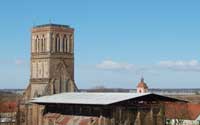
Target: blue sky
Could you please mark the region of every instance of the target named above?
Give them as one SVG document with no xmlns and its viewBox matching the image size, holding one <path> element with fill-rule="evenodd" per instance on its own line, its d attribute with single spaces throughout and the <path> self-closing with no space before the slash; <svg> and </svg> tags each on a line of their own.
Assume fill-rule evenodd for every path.
<svg viewBox="0 0 200 125">
<path fill-rule="evenodd" d="M 200 1 L 196 0 L 191 1 L 185 0 L 150 0 L 142 0 L 138 1 L 134 0 L 60 0 L 19 0 L 15 1 L 11 0 L 2 0 L 0 3 L 0 35 L 1 41 L 0 52 L 0 88 L 26 88 L 29 81 L 30 71 L 29 66 L 30 60 L 30 30 L 32 26 L 52 22 L 52 23 L 65 24 L 75 28 L 75 76 L 76 82 L 79 88 L 91 88 L 97 86 L 101 86 L 119 88 L 135 88 L 142 75 L 143 75 L 150 88 L 200 88 L 200 23 Z"/>
</svg>

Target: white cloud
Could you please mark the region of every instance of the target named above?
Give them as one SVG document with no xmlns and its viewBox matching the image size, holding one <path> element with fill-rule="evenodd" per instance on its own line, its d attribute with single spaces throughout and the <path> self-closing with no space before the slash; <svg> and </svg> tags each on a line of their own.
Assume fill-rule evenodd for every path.
<svg viewBox="0 0 200 125">
<path fill-rule="evenodd" d="M 134 65 L 132 64 L 125 63 L 117 62 L 110 60 L 106 60 L 102 61 L 99 65 L 98 63 L 96 66 L 98 69 L 109 70 L 128 70 L 132 69 Z"/>
<path fill-rule="evenodd" d="M 159 66 L 170 69 L 180 71 L 200 71 L 200 62 L 197 60 L 190 60 L 188 61 L 161 61 L 159 62 Z"/>
</svg>

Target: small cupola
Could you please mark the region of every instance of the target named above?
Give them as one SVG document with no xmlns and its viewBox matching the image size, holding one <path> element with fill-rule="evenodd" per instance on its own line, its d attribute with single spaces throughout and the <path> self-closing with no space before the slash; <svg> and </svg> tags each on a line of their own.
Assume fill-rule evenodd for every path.
<svg viewBox="0 0 200 125">
<path fill-rule="evenodd" d="M 146 83 L 144 82 L 144 78 L 142 77 L 140 82 L 138 83 L 137 88 L 137 93 L 147 93 L 148 91 L 148 87 Z"/>
</svg>

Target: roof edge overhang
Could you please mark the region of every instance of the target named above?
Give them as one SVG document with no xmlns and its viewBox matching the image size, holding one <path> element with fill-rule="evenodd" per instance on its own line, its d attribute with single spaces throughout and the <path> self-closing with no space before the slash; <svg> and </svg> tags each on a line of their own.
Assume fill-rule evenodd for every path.
<svg viewBox="0 0 200 125">
<path fill-rule="evenodd" d="M 40 101 L 41 102 L 33 101 L 38 99 L 36 98 L 34 99 L 29 102 L 29 103 L 33 103 L 42 105 L 53 104 L 59 104 L 74 105 L 86 105 L 101 106 L 111 105 L 127 101 L 131 100 L 132 101 L 139 101 L 137 102 L 142 101 L 157 102 L 177 102 L 188 103 L 188 101 L 175 98 L 162 95 L 152 93 L 148 93 L 137 97 L 130 98 L 122 100 L 109 103 L 100 104 L 96 103 L 97 104 L 83 103 L 85 104 L 79 103 L 71 103 L 67 102 L 69 103 L 61 102 L 48 102 L 42 101 L 44 102 Z"/>
</svg>

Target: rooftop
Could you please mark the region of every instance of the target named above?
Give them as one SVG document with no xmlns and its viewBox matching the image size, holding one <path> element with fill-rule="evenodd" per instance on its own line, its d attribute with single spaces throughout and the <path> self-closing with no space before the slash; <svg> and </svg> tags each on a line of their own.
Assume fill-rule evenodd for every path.
<svg viewBox="0 0 200 125">
<path fill-rule="evenodd" d="M 6 102 L 0 103 L 0 112 L 16 112 L 17 110 L 17 102 L 13 101 L 9 101 L 11 102 Z"/>
<path fill-rule="evenodd" d="M 54 24 L 50 24 L 52 23 L 49 24 L 45 24 L 39 25 L 32 27 L 34 28 L 47 27 L 51 26 L 55 27 L 59 27 L 70 28 L 70 26 L 68 25 Z"/>
<path fill-rule="evenodd" d="M 151 93 L 60 93 L 62 94 L 58 94 L 36 98 L 31 101 L 32 103 L 45 104 L 49 103 L 50 104 L 75 104 L 98 105 L 108 105 L 124 101 L 132 99 L 138 100 L 137 99 L 145 99 L 149 101 L 153 100 L 157 100 L 162 101 L 160 100 L 171 101 L 184 101 L 173 98 L 171 98 L 164 96 Z"/>
<path fill-rule="evenodd" d="M 197 120 L 198 117 L 199 117 L 198 121 L 199 119 L 200 121 L 200 119 L 199 115 L 200 117 L 200 104 L 194 104 L 188 103 L 184 104 L 174 103 L 167 103 L 165 107 L 166 111 L 165 112 L 167 118 L 172 119 L 178 119 L 193 120 Z"/>
</svg>

